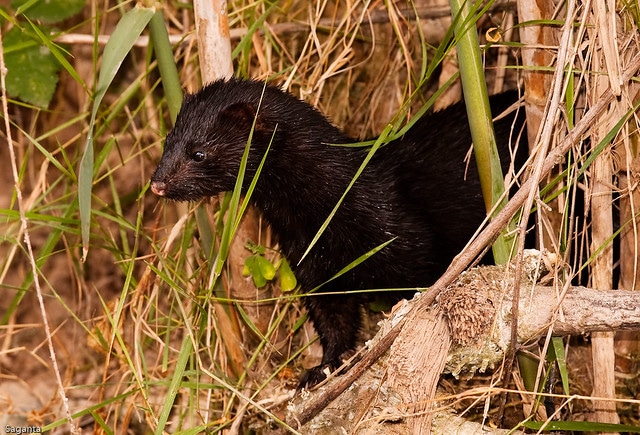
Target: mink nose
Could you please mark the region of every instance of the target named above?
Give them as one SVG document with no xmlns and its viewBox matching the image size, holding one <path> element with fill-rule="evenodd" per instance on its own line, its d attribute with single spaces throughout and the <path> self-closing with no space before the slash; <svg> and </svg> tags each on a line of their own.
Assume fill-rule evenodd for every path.
<svg viewBox="0 0 640 435">
<path fill-rule="evenodd" d="M 166 196 L 166 183 L 159 181 L 151 181 L 151 189 L 154 194 L 158 196 L 162 197 Z"/>
</svg>

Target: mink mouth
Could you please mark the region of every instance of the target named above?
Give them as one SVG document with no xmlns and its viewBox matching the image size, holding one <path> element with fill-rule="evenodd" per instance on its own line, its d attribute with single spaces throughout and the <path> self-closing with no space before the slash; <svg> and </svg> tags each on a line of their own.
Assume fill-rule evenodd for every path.
<svg viewBox="0 0 640 435">
<path fill-rule="evenodd" d="M 166 183 L 151 180 L 150 187 L 151 191 L 157 196 L 162 197 L 167 197 L 167 190 Z"/>
<path fill-rule="evenodd" d="M 178 202 L 189 201 L 196 201 L 200 200 L 206 196 L 213 196 L 202 192 L 198 189 L 190 189 L 186 186 L 182 187 L 170 186 L 170 184 L 165 182 L 151 179 L 150 190 L 158 197 Z"/>
</svg>

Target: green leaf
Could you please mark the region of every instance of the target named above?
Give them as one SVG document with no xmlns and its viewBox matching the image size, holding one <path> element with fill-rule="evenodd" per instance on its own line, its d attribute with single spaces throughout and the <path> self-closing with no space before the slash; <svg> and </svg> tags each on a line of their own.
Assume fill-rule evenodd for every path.
<svg viewBox="0 0 640 435">
<path fill-rule="evenodd" d="M 504 180 L 497 148 L 483 67 L 482 56 L 475 23 L 484 11 L 480 2 L 468 2 L 461 0 L 451 0 L 450 5 L 454 24 L 460 76 L 472 139 L 475 159 L 480 177 L 480 183 L 487 213 L 498 203 L 504 192 Z M 508 236 L 509 231 L 504 230 L 495 241 L 492 247 L 492 251 L 496 264 L 504 264 L 511 258 L 512 246 L 518 246 L 514 235 Z M 503 208 L 508 199 L 504 198 L 500 202 L 497 211 Z M 509 229 L 516 228 L 513 221 L 509 224 Z"/>
<path fill-rule="evenodd" d="M 368 305 L 369 310 L 375 313 L 380 313 L 385 311 L 389 311 L 393 305 L 383 297 L 375 297 Z"/>
<path fill-rule="evenodd" d="M 245 267 L 247 267 L 256 287 L 260 288 L 266 285 L 267 280 L 262 273 L 260 266 L 258 263 L 258 258 L 263 258 L 256 255 L 252 255 L 245 260 Z"/>
<path fill-rule="evenodd" d="M 43 108 L 47 107 L 55 91 L 58 81 L 61 66 L 48 48 L 36 42 L 36 37 L 28 31 L 15 26 L 3 36 L 3 47 L 5 51 L 5 63 L 7 68 L 6 85 L 9 94 L 27 103 Z"/>
<path fill-rule="evenodd" d="M 54 23 L 70 17 L 80 12 L 86 3 L 86 0 L 11 0 L 11 7 L 16 10 L 16 14 L 23 14 L 32 20 L 36 20 L 48 23 Z"/>
<path fill-rule="evenodd" d="M 272 280 L 275 276 L 276 270 L 273 264 L 267 259 L 260 255 L 256 255 L 256 263 L 259 269 L 261 274 L 264 278 L 268 280 Z"/>
<path fill-rule="evenodd" d="M 254 274 L 253 273 L 252 277 L 254 284 L 257 288 L 261 288 L 265 286 L 267 282 L 266 278 L 263 276 L 258 272 Z"/>
<path fill-rule="evenodd" d="M 156 9 L 137 6 L 125 14 L 118 23 L 104 49 L 101 68 L 95 93 L 91 118 L 88 129 L 88 134 L 82 159 L 80 165 L 78 179 L 79 177 L 78 196 L 83 250 L 82 261 L 85 261 L 88 251 L 89 245 L 91 212 L 91 192 L 93 183 L 94 159 L 93 137 L 94 131 L 94 126 L 98 108 L 109 86 L 113 80 L 119 68 L 135 42 L 149 22 Z"/>
<path fill-rule="evenodd" d="M 245 259 L 245 264 L 244 264 L 242 272 L 242 276 L 247 277 L 251 275 L 251 271 L 248 266 L 246 261 Z"/>
<path fill-rule="evenodd" d="M 280 263 L 279 267 L 279 271 L 280 287 L 283 292 L 291 291 L 295 289 L 297 285 L 297 280 L 287 260 L 283 258 Z"/>
</svg>

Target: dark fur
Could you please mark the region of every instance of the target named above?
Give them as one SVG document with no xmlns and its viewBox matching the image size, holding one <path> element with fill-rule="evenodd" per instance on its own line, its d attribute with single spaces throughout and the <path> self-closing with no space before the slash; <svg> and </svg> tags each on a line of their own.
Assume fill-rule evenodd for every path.
<svg viewBox="0 0 640 435">
<path fill-rule="evenodd" d="M 357 142 L 344 134 L 311 106 L 278 89 L 259 82 L 234 79 L 214 82 L 195 94 L 186 96 L 174 129 L 167 135 L 163 157 L 151 181 L 152 191 L 173 200 L 195 200 L 233 189 L 243 151 L 257 112 L 257 116 L 245 184 L 252 179 L 275 129 L 276 133 L 251 201 L 261 210 L 277 235 L 284 254 L 289 261 L 304 292 L 315 288 L 362 254 L 393 238 L 393 242 L 350 272 L 322 287 L 319 292 L 339 292 L 362 289 L 428 286 L 434 282 L 468 241 L 485 216 L 475 163 L 464 164 L 471 142 L 464 105 L 459 104 L 424 117 L 403 137 L 379 149 L 344 201 L 327 229 L 306 258 L 298 264 L 300 258 L 352 179 L 366 153 L 365 149 L 328 145 Z M 340 355 L 354 347 L 361 318 L 360 305 L 370 299 L 370 295 L 307 296 L 303 300 L 320 338 L 324 353 L 322 363 L 304 376 L 300 385 L 314 385 L 324 378 L 323 368 L 334 369 L 340 365 Z M 494 125 L 505 169 L 509 162 L 507 143 L 513 123 L 512 116 Z M 492 99 L 495 115 L 515 101 L 515 93 Z M 522 117 L 513 130 L 515 138 L 522 128 Z M 407 296 L 396 292 L 391 297 Z"/>
</svg>

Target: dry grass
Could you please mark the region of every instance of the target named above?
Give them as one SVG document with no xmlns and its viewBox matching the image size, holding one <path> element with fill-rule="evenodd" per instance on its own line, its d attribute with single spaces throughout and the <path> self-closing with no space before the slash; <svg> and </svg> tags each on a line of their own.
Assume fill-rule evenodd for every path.
<svg viewBox="0 0 640 435">
<path fill-rule="evenodd" d="M 73 415 L 75 427 L 95 432 L 206 431 L 268 431 L 280 419 L 302 367 L 316 365 L 318 346 L 305 347 L 314 332 L 303 320 L 296 298 L 279 293 L 276 281 L 258 290 L 241 273 L 243 259 L 249 254 L 240 243 L 234 246 L 221 279 L 212 287 L 209 280 L 210 252 L 215 251 L 220 237 L 202 233 L 204 220 L 217 230 L 222 224 L 221 202 L 215 201 L 206 208 L 158 202 L 145 188 L 160 154 L 160 144 L 169 123 L 159 77 L 143 40 L 131 53 L 106 96 L 99 113 L 91 247 L 86 263 L 81 262 L 76 173 L 87 128 L 90 100 L 80 84 L 64 71 L 49 110 L 38 110 L 9 100 L 8 110 L 15 158 L 4 144 L 0 147 L 0 181 L 13 187 L 11 162 L 16 164 L 41 291 L 36 290 L 14 191 L 6 188 L 0 195 L 0 290 L 4 296 L 0 305 L 0 395 L 1 423 L 57 427 L 52 433 L 68 433 L 65 407 Z M 247 2 L 239 0 L 228 3 L 236 75 L 274 79 L 299 97 L 315 105 L 355 138 L 372 137 L 398 115 L 407 120 L 400 110 L 422 81 L 421 93 L 410 102 L 415 111 L 449 78 L 456 63 L 447 32 L 451 21 L 446 4 L 353 1 L 341 2 Z M 597 165 L 580 170 L 595 148 L 637 100 L 637 83 L 621 86 L 618 101 L 590 132 L 590 141 L 577 142 L 560 181 L 540 195 L 551 207 L 538 205 L 537 220 L 543 246 L 566 260 L 556 279 L 560 287 L 586 266 L 591 285 L 603 287 L 610 272 L 610 287 L 636 288 L 638 233 L 633 217 L 637 214 L 637 116 L 632 115 L 597 158 Z M 525 72 L 539 72 L 544 80 L 552 78 L 556 58 L 566 56 L 558 90 L 547 94 L 542 102 L 555 101 L 561 109 L 540 122 L 551 129 L 532 146 L 532 154 L 548 152 L 607 87 L 617 85 L 616 76 L 638 50 L 640 13 L 635 2 L 619 2 L 614 28 L 605 31 L 594 26 L 594 10 L 572 1 L 575 25 L 561 29 L 567 12 L 564 6 L 553 16 L 559 21 L 551 27 L 556 42 L 542 47 L 552 62 L 540 67 L 522 67 L 513 4 L 498 2 L 477 21 L 484 45 L 488 29 L 498 27 L 502 40 L 483 46 L 487 80 L 492 91 L 520 86 Z M 107 36 L 120 18 L 120 8 L 106 3 L 87 5 L 80 16 L 65 22 L 72 66 L 91 90 L 97 69 L 88 40 L 94 29 Z M 174 41 L 182 86 L 192 92 L 200 87 L 192 10 L 178 2 L 166 5 L 165 18 Z M 640 349 L 636 335 L 617 340 L 617 409 L 623 422 L 638 425 L 638 377 Z M 497 381 L 497 374 L 467 382 L 445 379 L 442 384 L 453 408 L 476 421 L 497 411 L 496 393 L 472 395 Z M 566 340 L 570 394 L 591 395 L 590 344 L 581 338 Z M 603 200 L 604 214 L 591 214 L 587 233 L 574 235 L 574 202 L 584 197 L 590 205 L 595 192 Z M 587 400 L 555 400 L 563 420 L 588 419 L 593 405 Z M 266 246 L 274 246 L 271 234 L 252 211 L 241 236 Z M 506 407 L 504 427 L 514 427 L 528 416 L 533 400 L 523 393 L 518 403 Z M 611 259 L 589 261 L 590 248 L 616 254 L 617 269 Z M 619 248 L 610 241 L 616 214 L 624 236 Z M 543 341 L 529 349 L 537 359 L 550 344 Z M 455 85 L 444 96 L 445 102 L 460 99 Z M 525 388 L 518 375 L 503 387 Z M 65 406 L 56 389 L 62 384 L 69 402 Z M 247 31 L 264 17 L 264 23 L 254 34 Z M 549 366 L 534 373 L 540 383 Z M 564 394 L 558 382 L 550 391 Z M 607 169 L 604 175 L 594 174 L 595 167 Z M 176 378 L 175 367 L 182 365 L 185 370 Z M 55 356 L 51 359 L 47 339 Z"/>
</svg>

